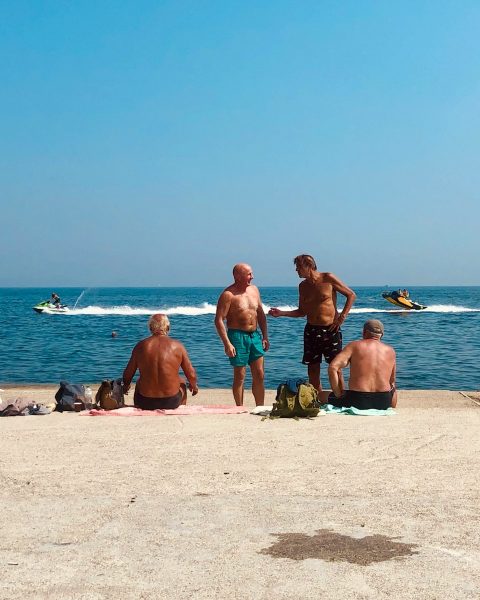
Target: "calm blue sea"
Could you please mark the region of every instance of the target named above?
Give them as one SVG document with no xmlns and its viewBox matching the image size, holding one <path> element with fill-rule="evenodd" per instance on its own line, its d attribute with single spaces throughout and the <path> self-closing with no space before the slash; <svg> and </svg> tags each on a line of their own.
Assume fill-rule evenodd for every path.
<svg viewBox="0 0 480 600">
<path fill-rule="evenodd" d="M 92 383 L 121 375 L 135 343 L 148 335 L 147 322 L 150 314 L 163 311 L 170 316 L 172 336 L 181 340 L 186 346 L 199 377 L 199 385 L 205 388 L 231 386 L 231 369 L 213 325 L 216 300 L 221 292 L 221 288 L 129 288 L 55 289 L 72 310 L 69 314 L 36 314 L 32 309 L 33 305 L 50 296 L 51 289 L 5 289 L 0 289 L 0 383 L 58 383 L 62 378 L 74 382 Z M 480 287 L 428 287 L 410 288 L 411 298 L 427 306 L 427 310 L 416 312 L 402 311 L 387 303 L 381 296 L 382 287 L 356 287 L 357 300 L 343 328 L 344 343 L 360 338 L 363 322 L 369 318 L 380 318 L 385 324 L 385 341 L 396 348 L 398 360 L 398 387 L 406 389 L 452 389 L 471 390 L 480 388 L 479 364 L 480 356 Z M 303 377 L 307 370 L 301 363 L 304 319 L 268 318 L 271 346 L 266 358 L 266 386 L 271 389 L 287 377 Z M 285 309 L 297 307 L 297 288 L 271 287 L 260 289 L 266 310 L 275 305 Z M 326 369 L 322 368 L 322 381 L 327 388 Z M 115 339 L 110 336 L 113 329 L 119 334 Z"/>
</svg>

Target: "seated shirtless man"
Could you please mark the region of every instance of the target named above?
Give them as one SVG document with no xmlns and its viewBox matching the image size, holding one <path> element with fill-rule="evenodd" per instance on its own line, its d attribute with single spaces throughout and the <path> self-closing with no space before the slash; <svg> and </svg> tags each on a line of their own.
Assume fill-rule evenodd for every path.
<svg viewBox="0 0 480 600">
<path fill-rule="evenodd" d="M 384 331 L 384 326 L 380 321 L 372 319 L 365 322 L 363 330 L 363 339 L 349 343 L 331 362 L 329 368 L 329 378 L 333 392 L 325 401 L 336 406 L 353 407 L 361 409 L 386 409 L 397 405 L 397 395 L 395 387 L 396 367 L 396 357 L 394 349 L 381 341 Z M 350 365 L 349 390 L 343 389 L 340 376 L 342 369 Z"/>
<path fill-rule="evenodd" d="M 198 393 L 196 372 L 191 363 L 187 352 L 183 344 L 176 340 L 168 337 L 170 326 L 168 316 L 161 314 L 154 314 L 149 321 L 149 328 L 152 335 L 138 343 L 134 348 L 128 364 L 123 374 L 124 393 L 127 394 L 134 375 L 138 368 L 140 375 L 135 388 L 134 401 L 135 406 L 144 410 L 167 409 L 175 409 L 182 404 L 186 404 L 187 396 L 186 385 L 179 375 L 180 367 L 188 380 L 188 386 L 193 396 Z"/>
</svg>

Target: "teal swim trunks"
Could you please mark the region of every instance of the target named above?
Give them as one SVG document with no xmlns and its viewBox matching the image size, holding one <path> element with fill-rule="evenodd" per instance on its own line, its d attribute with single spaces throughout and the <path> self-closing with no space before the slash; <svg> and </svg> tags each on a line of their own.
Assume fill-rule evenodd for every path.
<svg viewBox="0 0 480 600">
<path fill-rule="evenodd" d="M 265 354 L 262 343 L 262 339 L 258 331 L 248 332 L 237 329 L 228 329 L 227 334 L 230 341 L 236 350 L 236 356 L 229 358 L 231 365 L 235 367 L 249 365 Z"/>
</svg>

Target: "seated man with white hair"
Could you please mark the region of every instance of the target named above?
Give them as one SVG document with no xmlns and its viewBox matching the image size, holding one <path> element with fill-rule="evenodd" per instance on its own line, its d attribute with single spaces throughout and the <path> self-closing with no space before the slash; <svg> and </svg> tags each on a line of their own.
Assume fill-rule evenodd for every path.
<svg viewBox="0 0 480 600">
<path fill-rule="evenodd" d="M 149 321 L 149 328 L 152 335 L 136 344 L 123 374 L 124 391 L 127 395 L 133 377 L 138 368 L 140 375 L 135 387 L 134 402 L 135 406 L 144 410 L 167 409 L 175 409 L 182 404 L 186 404 L 187 396 L 186 384 L 179 375 L 179 369 L 181 368 L 188 382 L 188 387 L 194 396 L 198 393 L 196 372 L 191 363 L 187 352 L 182 343 L 169 337 L 170 324 L 167 316 L 163 314 L 154 314 Z"/>
<path fill-rule="evenodd" d="M 381 341 L 384 331 L 383 323 L 378 320 L 372 319 L 365 322 L 363 329 L 363 339 L 349 343 L 332 361 L 329 366 L 329 378 L 333 393 L 328 396 L 327 402 L 335 406 L 352 407 L 360 409 L 375 409 L 384 410 L 397 405 L 397 393 L 395 388 L 396 366 L 396 357 L 394 349 Z M 341 384 L 342 380 L 340 376 L 342 369 L 350 365 L 349 390 L 344 390 Z"/>
</svg>

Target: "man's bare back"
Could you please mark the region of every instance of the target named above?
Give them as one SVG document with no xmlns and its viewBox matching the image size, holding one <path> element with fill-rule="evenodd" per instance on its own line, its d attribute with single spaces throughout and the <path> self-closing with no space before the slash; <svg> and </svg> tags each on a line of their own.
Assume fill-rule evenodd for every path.
<svg viewBox="0 0 480 600">
<path fill-rule="evenodd" d="M 179 373 L 179 369 L 184 361 L 184 354 L 185 350 L 182 344 L 176 340 L 163 336 L 152 336 L 136 344 L 132 355 L 140 374 L 136 386 L 140 393 L 147 397 L 166 397 L 176 395 L 180 388 L 181 379 Z"/>
<path fill-rule="evenodd" d="M 348 344 L 331 362 L 329 368 L 329 377 L 334 397 L 340 400 L 345 399 L 352 402 L 352 406 L 375 408 L 385 405 L 395 407 L 397 402 L 397 394 L 395 389 L 396 369 L 396 357 L 394 349 L 381 341 L 384 331 L 384 326 L 380 321 L 372 319 L 365 322 L 363 330 L 362 339 Z M 342 372 L 349 364 L 350 372 L 348 389 L 344 388 Z"/>
<path fill-rule="evenodd" d="M 345 347 L 345 351 L 349 354 L 350 373 L 349 382 L 349 389 L 355 391 L 376 392 L 389 391 L 394 381 L 395 357 L 395 352 L 392 347 L 378 340 L 372 339 L 365 339 L 352 342 Z"/>
<path fill-rule="evenodd" d="M 198 392 L 196 373 L 191 363 L 187 352 L 182 343 L 177 340 L 168 337 L 169 325 L 168 318 L 164 315 L 152 315 L 149 324 L 152 335 L 141 341 L 134 347 L 131 357 L 123 375 L 125 393 L 127 393 L 135 372 L 139 370 L 140 375 L 136 385 L 136 391 L 147 398 L 167 398 L 178 394 L 182 384 L 186 395 L 186 391 L 183 382 L 179 374 L 179 368 L 183 371 L 189 383 L 189 387 L 194 395 Z"/>
</svg>

